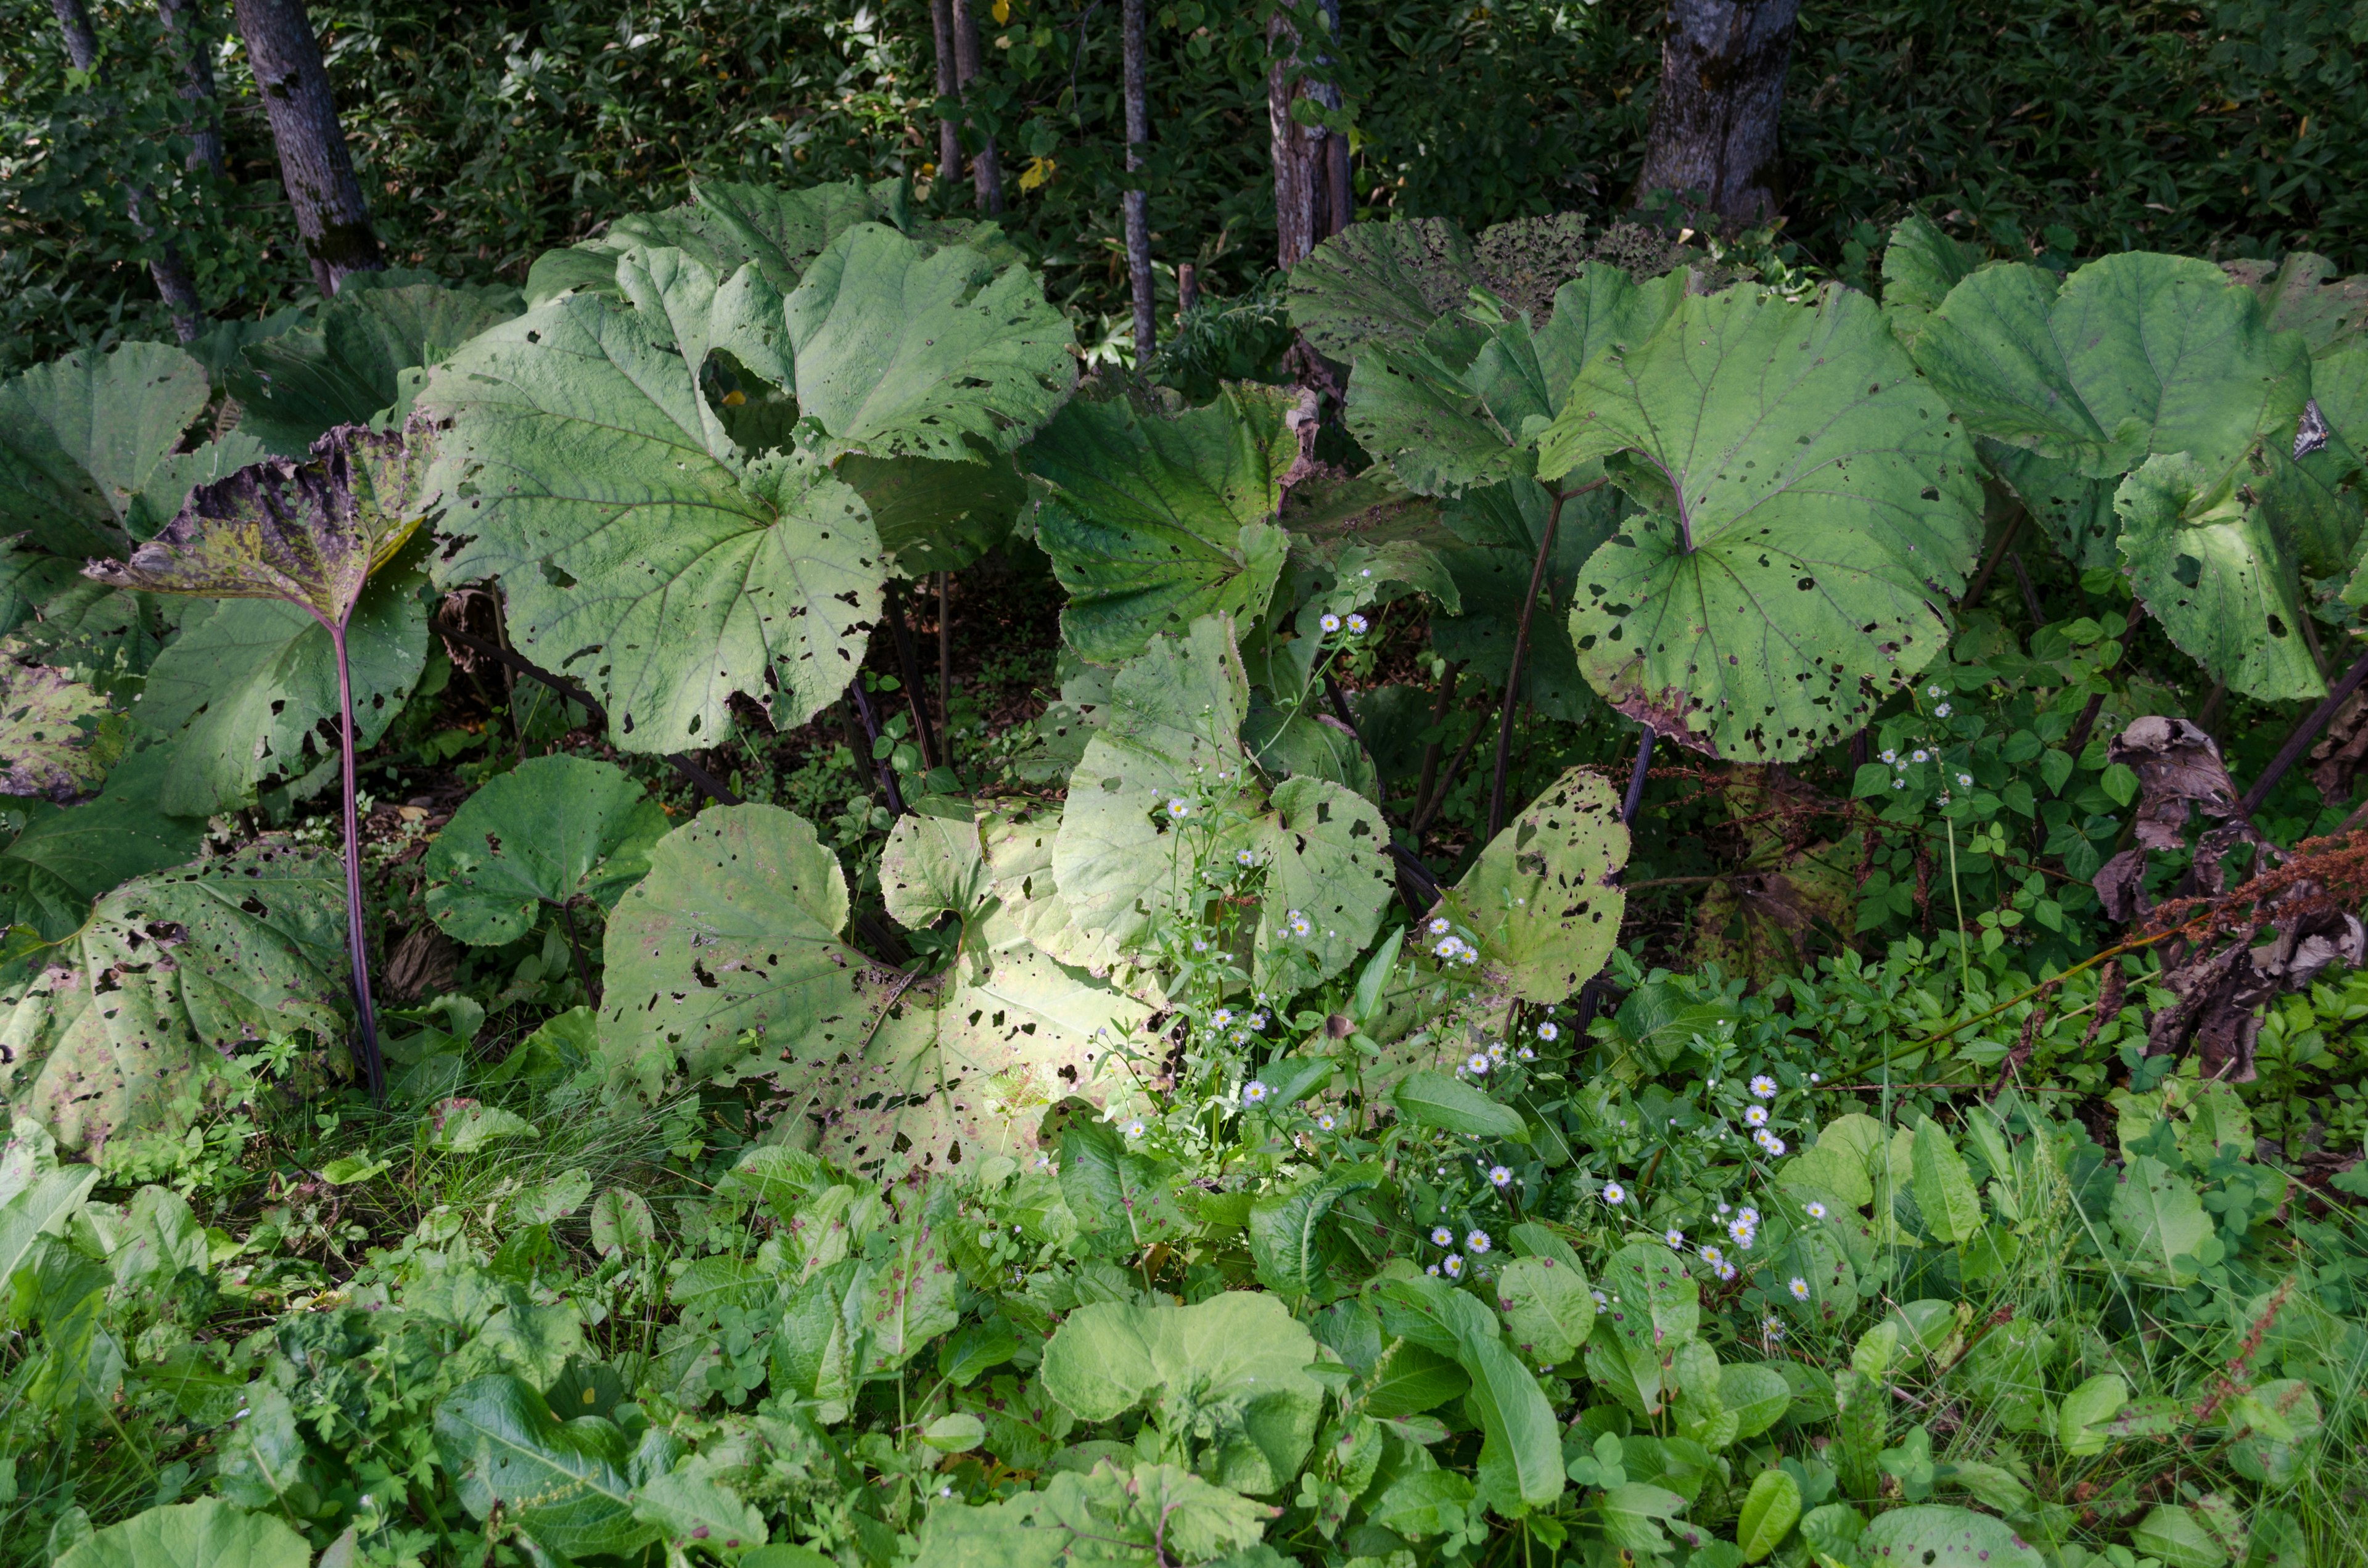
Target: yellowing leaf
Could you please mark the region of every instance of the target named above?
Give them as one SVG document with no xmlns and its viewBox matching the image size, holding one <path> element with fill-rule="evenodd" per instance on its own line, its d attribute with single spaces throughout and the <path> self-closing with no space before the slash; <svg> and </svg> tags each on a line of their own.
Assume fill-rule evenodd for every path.
<svg viewBox="0 0 2368 1568">
<path fill-rule="evenodd" d="M 1010 0 L 996 0 L 990 10 L 994 20 L 999 26 L 1008 24 L 1011 12 Z"/>
<path fill-rule="evenodd" d="M 1031 157 L 1028 166 L 1019 176 L 1019 184 L 1023 192 L 1037 189 L 1048 184 L 1058 167 L 1053 160 L 1042 157 Z M 1008 10 L 1006 0 L 998 0 L 997 11 Z"/>
</svg>

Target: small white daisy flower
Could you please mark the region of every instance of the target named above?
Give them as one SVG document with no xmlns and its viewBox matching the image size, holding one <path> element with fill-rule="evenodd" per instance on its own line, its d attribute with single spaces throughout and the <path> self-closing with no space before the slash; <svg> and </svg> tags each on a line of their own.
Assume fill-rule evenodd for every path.
<svg viewBox="0 0 2368 1568">
<path fill-rule="evenodd" d="M 1209 944 L 1205 938 L 1194 937 L 1192 944 L 1193 950 L 1197 952 L 1205 952 L 1208 949 Z"/>
<path fill-rule="evenodd" d="M 1599 1289 L 1590 1291 L 1594 1301 L 1600 1305 L 1608 1304 L 1608 1297 L 1604 1291 Z"/>
<path fill-rule="evenodd" d="M 1809 1075 L 1809 1080 L 1813 1085 L 1822 1083 L 1822 1074 L 1813 1072 Z"/>
<path fill-rule="evenodd" d="M 1795 1301 L 1805 1302 L 1809 1300 L 1811 1292 L 1810 1288 L 1804 1278 L 1795 1276 L 1790 1280 L 1787 1289 Z"/>
<path fill-rule="evenodd" d="M 1361 614 L 1350 614 L 1346 620 L 1347 631 L 1352 635 L 1362 635 L 1368 629 L 1368 622 Z"/>
<path fill-rule="evenodd" d="M 1963 788 L 1970 788 L 1974 782 L 1973 777 L 1967 773 L 1961 773 L 1957 775 L 1957 784 Z"/>
<path fill-rule="evenodd" d="M 1749 1081 L 1748 1089 L 1753 1096 L 1763 1100 L 1773 1099 L 1778 1092 L 1778 1085 L 1771 1075 L 1762 1074 L 1755 1076 Z"/>
<path fill-rule="evenodd" d="M 1440 1266 L 1436 1264 L 1429 1265 L 1426 1271 L 1429 1277 L 1438 1277 L 1440 1273 Z"/>
<path fill-rule="evenodd" d="M 1242 1092 L 1242 1099 L 1245 1105 L 1261 1105 L 1269 1096 L 1269 1087 L 1261 1081 L 1254 1079 L 1245 1084 Z"/>
<path fill-rule="evenodd" d="M 1440 1267 L 1447 1278 L 1460 1278 L 1464 1267 L 1464 1261 L 1461 1256 L 1452 1254 L 1443 1259 Z"/>
<path fill-rule="evenodd" d="M 1904 779 L 1895 778 L 1893 785 L 1894 790 L 1903 790 L 1907 787 Z"/>
<path fill-rule="evenodd" d="M 1139 1119 L 1133 1119 L 1124 1123 L 1121 1130 L 1126 1137 L 1133 1138 L 1142 1136 L 1145 1129 L 1144 1123 Z"/>
<path fill-rule="evenodd" d="M 1895 748 L 1885 748 L 1880 755 L 1880 760 L 1885 764 L 1892 764 L 1896 761 L 1897 754 Z"/>
<path fill-rule="evenodd" d="M 1804 1211 L 1810 1219 L 1822 1220 L 1827 1216 L 1828 1209 L 1820 1201 L 1811 1200 L 1804 1207 Z"/>
<path fill-rule="evenodd" d="M 1465 1064 L 1466 1070 L 1476 1075 L 1486 1075 L 1491 1065 L 1491 1061 L 1486 1052 L 1474 1052 L 1467 1060 Z"/>
<path fill-rule="evenodd" d="M 1942 694 L 1942 689 L 1937 683 L 1928 686 L 1928 696 L 1933 698 L 1940 698 Z"/>
<path fill-rule="evenodd" d="M 1319 1114 L 1316 1118 L 1316 1124 L 1321 1131 L 1329 1131 L 1334 1130 L 1337 1125 L 1335 1117 L 1327 1112 Z"/>
<path fill-rule="evenodd" d="M 1781 1157 L 1785 1153 L 1787 1146 L 1783 1140 L 1763 1129 L 1756 1135 L 1755 1140 L 1767 1154 L 1772 1157 Z"/>
<path fill-rule="evenodd" d="M 1731 1240 L 1747 1251 L 1751 1247 L 1756 1238 L 1756 1228 L 1739 1219 L 1729 1223 L 1726 1229 Z"/>
<path fill-rule="evenodd" d="M 1339 631 L 1342 623 L 1340 617 L 1336 614 L 1327 613 L 1320 618 L 1319 625 L 1324 632 L 1330 633 Z"/>
<path fill-rule="evenodd" d="M 1169 799 L 1166 807 L 1168 815 L 1173 819 L 1180 820 L 1190 816 L 1191 809 L 1190 802 L 1180 797 Z"/>
<path fill-rule="evenodd" d="M 1766 1126 L 1770 1115 L 1764 1106 L 1753 1105 L 1745 1108 L 1744 1117 L 1748 1124 L 1756 1128 Z"/>
<path fill-rule="evenodd" d="M 1479 956 L 1476 949 L 1467 945 L 1463 945 L 1459 953 L 1459 961 L 1467 966 L 1476 963 Z"/>
<path fill-rule="evenodd" d="M 1664 1232 L 1664 1241 L 1673 1250 L 1682 1250 L 1685 1240 L 1682 1231 L 1676 1228 L 1671 1228 Z"/>
<path fill-rule="evenodd" d="M 1427 928 L 1432 936 L 1445 935 L 1450 929 L 1450 922 L 1443 916 L 1438 916 L 1429 921 Z"/>
<path fill-rule="evenodd" d="M 1784 1336 L 1783 1326 L 1771 1315 L 1764 1321 L 1762 1326 L 1763 1338 L 1770 1342 L 1782 1340 Z"/>
<path fill-rule="evenodd" d="M 1493 1041 L 1486 1050 L 1492 1061 L 1501 1063 L 1506 1055 L 1506 1050 L 1502 1041 Z"/>
<path fill-rule="evenodd" d="M 1517 1053 L 1518 1059 L 1525 1062 L 1535 1060 L 1536 1053 L 1531 1047 L 1525 1045 L 1519 1049 Z"/>
<path fill-rule="evenodd" d="M 1466 1249 L 1474 1255 L 1486 1254 L 1493 1244 L 1492 1237 L 1484 1230 L 1474 1229 L 1465 1237 Z"/>
<path fill-rule="evenodd" d="M 1739 1271 L 1736 1266 L 1732 1264 L 1721 1265 L 1717 1272 L 1718 1278 L 1724 1282 L 1731 1282 L 1736 1278 Z"/>
<path fill-rule="evenodd" d="M 1508 1167 L 1501 1165 L 1491 1166 L 1487 1173 L 1487 1176 L 1492 1185 L 1501 1189 L 1508 1186 L 1514 1177 Z"/>
<path fill-rule="evenodd" d="M 1434 1228 L 1430 1237 L 1433 1244 L 1441 1247 L 1448 1247 L 1453 1244 L 1454 1236 L 1451 1229 L 1442 1225 Z"/>
<path fill-rule="evenodd" d="M 1935 710 L 1937 716 L 1944 719 L 1950 716 L 1952 711 L 1951 705 L 1945 702 L 1941 702 L 1937 707 Z"/>
<path fill-rule="evenodd" d="M 1747 1206 L 1738 1210 L 1738 1218 L 1743 1223 L 1756 1227 L 1760 1221 L 1760 1214 L 1755 1208 Z"/>
<path fill-rule="evenodd" d="M 1550 1043 L 1555 1041 L 1559 1035 L 1559 1028 L 1554 1021 L 1549 1019 L 1542 1022 L 1536 1027 L 1535 1033 L 1537 1040 Z"/>
<path fill-rule="evenodd" d="M 1460 939 L 1451 935 L 1442 938 L 1434 948 L 1434 954 L 1443 960 L 1452 959 L 1462 947 Z"/>
<path fill-rule="evenodd" d="M 1247 1028 L 1253 1032 L 1260 1032 L 1266 1028 L 1269 1017 L 1264 1011 L 1253 1011 L 1246 1020 Z"/>
<path fill-rule="evenodd" d="M 1602 1189 L 1601 1195 L 1604 1201 L 1616 1207 L 1623 1203 L 1626 1196 L 1624 1188 L 1615 1181 L 1606 1183 Z"/>
<path fill-rule="evenodd" d="M 1238 864 L 1246 868 L 1254 866 L 1256 861 L 1255 851 L 1246 848 L 1238 851 L 1235 858 Z"/>
<path fill-rule="evenodd" d="M 1230 1027 L 1234 1019 L 1234 1015 L 1230 1008 L 1219 1007 L 1211 1016 L 1211 1023 L 1212 1027 L 1221 1029 Z"/>
<path fill-rule="evenodd" d="M 1723 1266 L 1725 1262 L 1724 1251 L 1715 1245 L 1706 1244 L 1700 1248 L 1700 1255 L 1705 1262 L 1715 1267 Z"/>
<path fill-rule="evenodd" d="M 1928 753 L 1919 747 L 1911 753 L 1911 758 L 1914 763 L 1921 764 L 1928 760 Z"/>
<path fill-rule="evenodd" d="M 1304 915 L 1297 911 L 1291 911 L 1287 918 L 1286 926 L 1292 935 L 1304 938 L 1311 934 L 1312 925 Z"/>
</svg>

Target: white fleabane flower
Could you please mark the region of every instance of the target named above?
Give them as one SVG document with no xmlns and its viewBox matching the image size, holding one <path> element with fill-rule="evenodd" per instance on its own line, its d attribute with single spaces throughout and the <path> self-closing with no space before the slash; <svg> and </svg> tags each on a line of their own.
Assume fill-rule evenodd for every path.
<svg viewBox="0 0 2368 1568">
<path fill-rule="evenodd" d="M 1139 1119 L 1133 1119 L 1124 1123 L 1121 1130 L 1125 1136 L 1132 1138 L 1142 1136 L 1145 1129 L 1144 1123 Z"/>
<path fill-rule="evenodd" d="M 1894 790 L 1903 790 L 1907 787 L 1904 779 L 1895 778 L 1893 785 Z"/>
<path fill-rule="evenodd" d="M 1897 758 L 1897 754 L 1896 748 L 1885 748 L 1880 755 L 1880 760 L 1885 764 L 1895 764 Z"/>
<path fill-rule="evenodd" d="M 1254 866 L 1256 862 L 1256 856 L 1253 850 L 1246 848 L 1238 851 L 1235 858 L 1238 864 L 1246 868 Z"/>
<path fill-rule="evenodd" d="M 1294 910 L 1289 913 L 1286 922 L 1287 928 L 1292 935 L 1302 938 L 1307 937 L 1312 933 L 1312 924 L 1303 913 Z"/>
<path fill-rule="evenodd" d="M 1253 1032 L 1260 1032 L 1266 1028 L 1269 1017 L 1264 1011 L 1253 1011 L 1246 1020 L 1247 1027 Z"/>
<path fill-rule="evenodd" d="M 1467 944 L 1462 946 L 1458 956 L 1459 961 L 1467 966 L 1476 963 L 1479 957 L 1477 950 Z"/>
<path fill-rule="evenodd" d="M 1486 1052 L 1474 1052 L 1468 1057 L 1464 1065 L 1467 1071 L 1474 1074 L 1486 1075 L 1492 1064 Z"/>
<path fill-rule="evenodd" d="M 1505 1059 L 1506 1051 L 1503 1041 L 1493 1041 L 1487 1048 L 1488 1054 L 1494 1062 L 1500 1062 Z"/>
<path fill-rule="evenodd" d="M 1360 614 L 1350 614 L 1346 620 L 1347 631 L 1352 635 L 1361 635 L 1369 629 L 1366 618 Z"/>
<path fill-rule="evenodd" d="M 1450 921 L 1442 915 L 1432 919 L 1429 922 L 1427 929 L 1432 936 L 1442 936 L 1450 930 Z"/>
<path fill-rule="evenodd" d="M 1535 1033 L 1537 1040 L 1550 1043 L 1558 1040 L 1559 1032 L 1558 1027 L 1552 1019 L 1543 1021 L 1536 1027 Z"/>
<path fill-rule="evenodd" d="M 1254 1079 L 1245 1084 L 1242 1092 L 1243 1102 L 1247 1105 L 1261 1104 L 1269 1097 L 1269 1087 L 1261 1081 Z"/>
<path fill-rule="evenodd" d="M 1333 1131 L 1337 1125 L 1336 1118 L 1331 1114 L 1326 1112 L 1319 1114 L 1316 1118 L 1317 1126 L 1321 1131 Z"/>
<path fill-rule="evenodd" d="M 1426 1271 L 1429 1277 L 1438 1277 L 1440 1273 L 1440 1266 L 1436 1264 L 1429 1265 Z"/>
<path fill-rule="evenodd" d="M 1919 747 L 1911 753 L 1911 758 L 1915 763 L 1921 764 L 1928 760 L 1928 753 Z"/>
<path fill-rule="evenodd" d="M 1430 1238 L 1433 1244 L 1441 1247 L 1452 1246 L 1454 1238 L 1452 1231 L 1444 1225 L 1434 1228 Z"/>
<path fill-rule="evenodd" d="M 1447 1278 L 1460 1278 L 1464 1267 L 1464 1260 L 1460 1255 L 1451 1254 L 1441 1262 L 1440 1267 Z"/>
<path fill-rule="evenodd" d="M 1465 1244 L 1468 1251 L 1475 1255 L 1485 1254 L 1489 1251 L 1493 1244 L 1492 1237 L 1484 1230 L 1474 1229 L 1465 1237 Z"/>
<path fill-rule="evenodd" d="M 1211 1016 L 1211 1023 L 1212 1027 L 1221 1029 L 1230 1027 L 1234 1019 L 1234 1015 L 1230 1008 L 1219 1007 Z"/>
<path fill-rule="evenodd" d="M 1535 1059 L 1536 1052 L 1531 1046 L 1523 1045 L 1517 1052 L 1518 1059 L 1523 1062 L 1530 1062 Z"/>
<path fill-rule="evenodd" d="M 1787 1146 L 1784 1141 L 1763 1129 L 1755 1135 L 1755 1142 L 1771 1157 L 1781 1157 L 1786 1151 Z"/>
<path fill-rule="evenodd" d="M 1744 1118 L 1748 1125 L 1755 1127 L 1765 1127 L 1769 1119 L 1769 1113 L 1765 1106 L 1752 1105 L 1745 1108 Z"/>
<path fill-rule="evenodd" d="M 1804 1302 L 1809 1300 L 1811 1292 L 1810 1288 L 1804 1278 L 1795 1276 L 1790 1280 L 1787 1289 L 1795 1301 Z"/>
<path fill-rule="evenodd" d="M 1760 1221 L 1760 1216 L 1756 1208 L 1746 1206 L 1738 1210 L 1738 1218 L 1742 1222 L 1756 1227 Z"/>
<path fill-rule="evenodd" d="M 1827 1217 L 1828 1210 L 1821 1201 L 1812 1200 L 1805 1205 L 1804 1210 L 1807 1216 L 1815 1220 L 1822 1220 Z"/>
<path fill-rule="evenodd" d="M 1737 1219 L 1726 1227 L 1730 1239 L 1737 1245 L 1747 1250 L 1751 1247 L 1756 1238 L 1756 1228 Z"/>
<path fill-rule="evenodd" d="M 1491 1166 L 1487 1173 L 1487 1176 L 1492 1185 L 1501 1189 L 1508 1186 L 1514 1177 L 1508 1167 L 1501 1165 Z"/>
<path fill-rule="evenodd" d="M 1673 1250 L 1681 1250 L 1684 1244 L 1685 1239 L 1682 1231 L 1676 1228 L 1671 1228 L 1664 1232 L 1664 1241 Z"/>
<path fill-rule="evenodd" d="M 1959 773 L 1957 777 L 1957 782 L 1961 788 L 1970 788 L 1974 782 L 1973 777 L 1966 773 Z"/>
<path fill-rule="evenodd" d="M 1172 819 L 1181 820 L 1190 816 L 1191 809 L 1190 802 L 1180 797 L 1170 798 L 1165 809 Z"/>
<path fill-rule="evenodd" d="M 1205 952 L 1209 946 L 1207 939 L 1196 937 L 1193 940 L 1192 945 L 1193 950 L 1197 952 Z"/>
<path fill-rule="evenodd" d="M 1706 1244 L 1700 1248 L 1700 1255 L 1706 1262 L 1714 1267 L 1723 1266 L 1725 1261 L 1723 1250 L 1714 1245 Z"/>
<path fill-rule="evenodd" d="M 1937 684 L 1928 685 L 1928 696 L 1936 699 L 1942 695 L 1942 688 Z"/>
<path fill-rule="evenodd" d="M 1771 1075 L 1761 1074 L 1754 1076 L 1749 1082 L 1748 1088 L 1752 1096 L 1762 1100 L 1772 1099 L 1778 1094 L 1778 1085 Z"/>
<path fill-rule="evenodd" d="M 1601 1195 L 1604 1201 L 1616 1207 L 1623 1203 L 1626 1196 L 1624 1188 L 1615 1181 L 1606 1183 L 1602 1189 Z"/>
<path fill-rule="evenodd" d="M 1950 716 L 1952 712 L 1951 705 L 1946 702 L 1941 702 L 1937 707 L 1935 710 L 1937 716 L 1944 719 Z"/>
<path fill-rule="evenodd" d="M 1342 623 L 1339 616 L 1332 613 L 1326 613 L 1320 618 L 1319 625 L 1324 632 L 1330 633 L 1339 631 Z"/>
<path fill-rule="evenodd" d="M 1736 1278 L 1739 1271 L 1736 1266 L 1730 1263 L 1721 1265 L 1717 1271 L 1718 1277 L 1722 1281 L 1730 1282 Z"/>
</svg>

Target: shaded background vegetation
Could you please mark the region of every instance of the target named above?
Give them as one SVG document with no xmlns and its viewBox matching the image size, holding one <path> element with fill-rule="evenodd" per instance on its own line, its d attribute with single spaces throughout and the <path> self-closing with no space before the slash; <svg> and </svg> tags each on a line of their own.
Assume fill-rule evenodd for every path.
<svg viewBox="0 0 2368 1568">
<path fill-rule="evenodd" d="M 2368 4 L 2099 5 L 2089 0 L 1906 0 L 1869 6 L 1804 6 L 1783 116 L 1789 239 L 1808 262 L 1857 280 L 1876 234 L 1912 205 L 2002 251 L 2078 256 L 2143 246 L 2220 256 L 2316 248 L 2351 271 L 2368 264 L 2368 98 L 2358 92 Z M 935 173 L 930 24 L 921 2 L 521 0 L 469 7 L 364 0 L 311 7 L 378 227 L 397 263 L 472 278 L 521 279 L 532 257 L 625 211 L 665 204 L 701 174 L 781 181 Z M 72 81 L 46 3 L 0 0 L 0 364 L 14 369 L 78 344 L 168 335 L 113 185 L 136 174 L 154 187 L 214 314 L 254 318 L 311 290 L 242 51 L 217 51 L 231 154 L 227 187 L 184 170 L 179 105 L 151 6 L 108 2 L 92 7 L 109 56 L 103 86 Z M 1447 214 L 1472 225 L 1559 209 L 1617 213 L 1633 184 L 1657 74 L 1649 0 L 1433 6 L 1408 0 L 1351 1 L 1340 68 L 1351 109 L 1361 216 Z M 987 27 L 986 113 L 1004 147 L 1012 229 L 1030 245 L 1091 344 L 1119 330 L 1126 290 L 1120 236 L 1119 7 L 1109 0 L 1011 0 Z M 1258 10 L 1180 0 L 1153 9 L 1153 246 L 1172 299 L 1174 264 L 1196 261 L 1214 291 L 1246 290 L 1273 256 Z"/>
</svg>

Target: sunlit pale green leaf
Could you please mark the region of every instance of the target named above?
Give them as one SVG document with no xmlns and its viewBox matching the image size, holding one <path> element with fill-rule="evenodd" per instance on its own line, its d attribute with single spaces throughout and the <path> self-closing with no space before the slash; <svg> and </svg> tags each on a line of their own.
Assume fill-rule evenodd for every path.
<svg viewBox="0 0 2368 1568">
<path fill-rule="evenodd" d="M 592 909 L 609 909 L 648 869 L 648 849 L 669 830 L 665 813 L 621 768 L 591 758 L 554 756 L 529 760 L 489 781 L 467 800 L 442 830 L 423 862 L 428 913 L 450 935 L 474 945 L 498 945 L 523 937 L 543 916 L 544 909 L 577 903 Z"/>
</svg>

